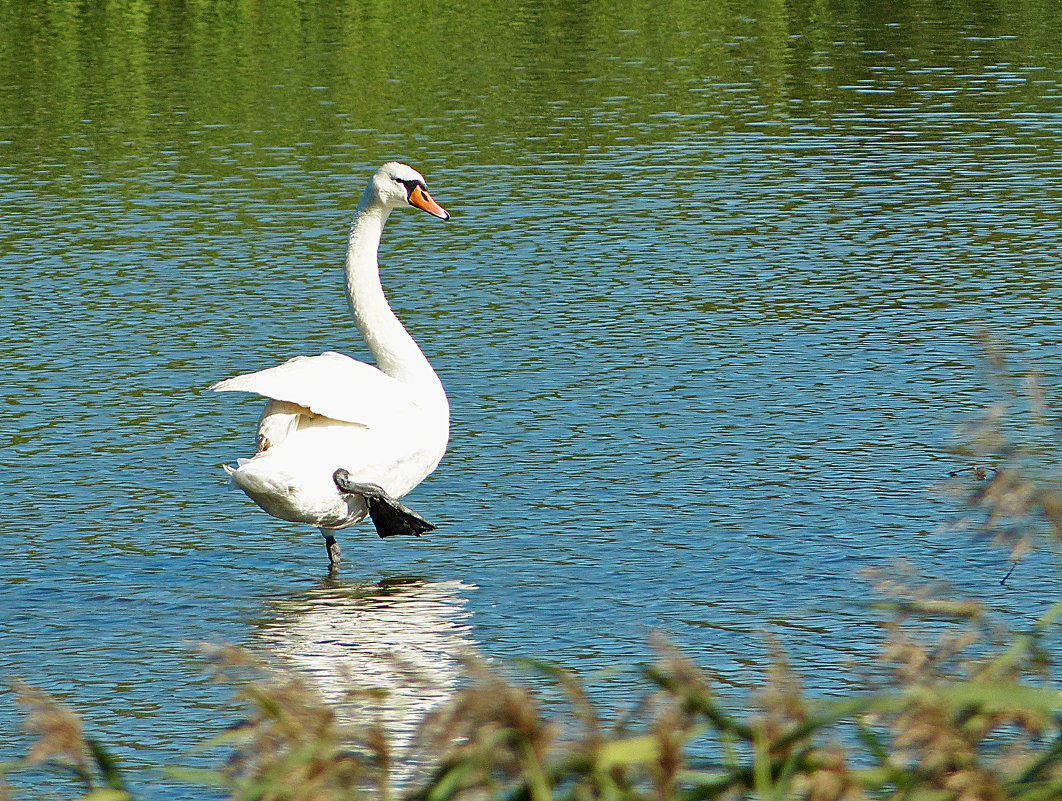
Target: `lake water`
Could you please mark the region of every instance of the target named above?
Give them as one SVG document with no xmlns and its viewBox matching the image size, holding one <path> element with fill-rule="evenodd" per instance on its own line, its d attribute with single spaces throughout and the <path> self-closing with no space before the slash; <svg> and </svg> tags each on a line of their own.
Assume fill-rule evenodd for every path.
<svg viewBox="0 0 1062 801">
<path fill-rule="evenodd" d="M 920 572 L 1026 620 L 1054 597 L 1058 577 L 1048 556 L 1032 556 L 1004 589 L 1005 554 L 948 529 L 958 510 L 932 488 L 962 461 L 943 450 L 953 428 L 993 400 L 978 332 L 992 332 L 1054 392 L 1061 372 L 1062 9 L 1047 2 L 954 5 L 916 2 L 882 12 L 875 3 L 711 4 L 472 3 L 447 11 L 392 5 L 280 3 L 268 13 L 253 5 L 122 3 L 0 5 L 0 355 L 4 368 L 0 461 L 6 502 L 0 530 L 0 677 L 22 677 L 76 706 L 92 732 L 115 746 L 144 797 L 211 797 L 164 781 L 154 766 L 197 761 L 187 751 L 233 721 L 234 702 L 204 675 L 197 642 L 238 642 L 281 657 L 313 676 L 327 697 L 344 670 L 394 685 L 393 658 L 417 665 L 431 685 L 391 709 L 398 736 L 459 680 L 454 655 L 467 646 L 496 661 L 545 656 L 584 672 L 621 668 L 600 686 L 607 703 L 621 703 L 658 630 L 735 688 L 756 682 L 768 632 L 778 633 L 814 693 L 843 691 L 873 648 L 877 620 L 861 570 L 909 559 Z M 261 401 L 206 391 L 217 379 L 332 348 L 366 358 L 343 297 L 341 268 L 350 216 L 371 171 L 392 157 L 414 164 L 454 219 L 446 224 L 412 212 L 392 214 L 380 255 L 390 300 L 437 368 L 452 400 L 452 446 L 438 470 L 406 500 L 440 527 L 422 540 L 379 540 L 367 523 L 343 532 L 344 567 L 331 579 L 319 532 L 272 519 L 227 484 L 220 465 L 250 453 Z M 11 694 L 0 696 L 0 758 L 25 747 Z"/>
</svg>

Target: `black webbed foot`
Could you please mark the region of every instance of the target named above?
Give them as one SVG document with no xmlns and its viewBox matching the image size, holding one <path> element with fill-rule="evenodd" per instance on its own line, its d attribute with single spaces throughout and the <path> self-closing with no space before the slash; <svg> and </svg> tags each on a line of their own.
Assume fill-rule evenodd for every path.
<svg viewBox="0 0 1062 801">
<path fill-rule="evenodd" d="M 340 468 L 333 475 L 333 480 L 340 491 L 359 495 L 364 498 L 370 515 L 378 534 L 382 538 L 398 535 L 410 535 L 418 537 L 422 534 L 437 529 L 435 525 L 387 494 L 382 488 L 374 484 L 352 482 L 348 470 Z"/>
</svg>

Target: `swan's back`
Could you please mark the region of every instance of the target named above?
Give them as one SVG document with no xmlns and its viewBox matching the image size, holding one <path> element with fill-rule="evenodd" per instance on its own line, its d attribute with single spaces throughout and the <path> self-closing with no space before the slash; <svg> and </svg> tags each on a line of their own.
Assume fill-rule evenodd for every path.
<svg viewBox="0 0 1062 801">
<path fill-rule="evenodd" d="M 214 391 L 236 391 L 253 393 L 275 400 L 295 404 L 323 417 L 369 427 L 392 424 L 397 420 L 421 413 L 424 403 L 413 388 L 383 373 L 377 368 L 332 350 L 316 356 L 297 356 L 278 366 L 222 380 L 211 387 Z M 445 394 L 441 392 L 441 400 L 448 410 Z M 431 398 L 437 404 L 439 397 Z"/>
</svg>

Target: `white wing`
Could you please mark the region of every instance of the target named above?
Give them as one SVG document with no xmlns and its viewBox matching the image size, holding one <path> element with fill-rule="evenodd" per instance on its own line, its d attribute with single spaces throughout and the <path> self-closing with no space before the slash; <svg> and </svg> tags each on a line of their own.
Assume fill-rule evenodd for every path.
<svg viewBox="0 0 1062 801">
<path fill-rule="evenodd" d="M 391 422 L 405 414 L 417 412 L 416 399 L 411 396 L 412 388 L 385 374 L 377 368 L 336 352 L 329 351 L 316 356 L 299 356 L 275 367 L 226 379 L 213 385 L 213 391 L 239 391 L 255 393 L 270 398 L 300 405 L 319 415 L 340 421 L 372 427 L 384 422 Z"/>
</svg>

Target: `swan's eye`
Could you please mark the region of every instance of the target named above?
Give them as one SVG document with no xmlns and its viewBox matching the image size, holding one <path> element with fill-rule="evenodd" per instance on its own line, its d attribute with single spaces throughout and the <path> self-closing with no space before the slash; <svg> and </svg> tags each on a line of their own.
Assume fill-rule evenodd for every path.
<svg viewBox="0 0 1062 801">
<path fill-rule="evenodd" d="M 406 195 L 407 199 L 416 187 L 420 187 L 425 191 L 429 191 L 422 181 L 417 181 L 416 178 L 395 178 L 395 183 L 400 184 L 406 188 Z"/>
</svg>

